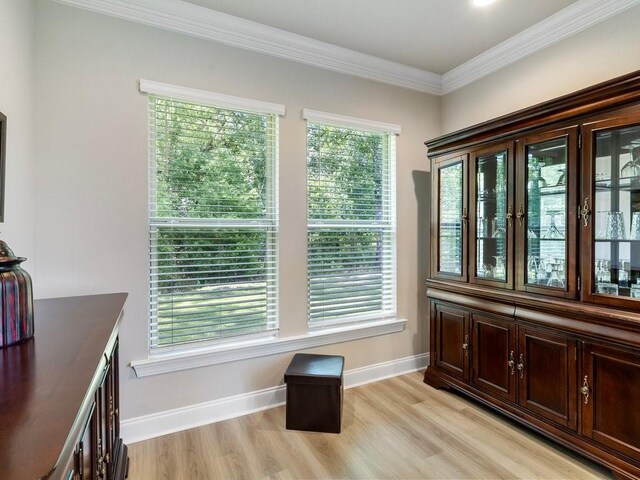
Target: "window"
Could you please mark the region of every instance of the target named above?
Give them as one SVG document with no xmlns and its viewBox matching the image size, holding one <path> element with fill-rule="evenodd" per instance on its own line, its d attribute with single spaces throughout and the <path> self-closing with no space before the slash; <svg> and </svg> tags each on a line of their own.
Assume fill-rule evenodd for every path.
<svg viewBox="0 0 640 480">
<path fill-rule="evenodd" d="M 278 115 L 261 103 L 185 89 L 186 95 L 175 96 L 171 86 L 141 81 L 141 90 L 149 94 L 150 146 L 149 231 L 150 245 L 150 346 L 152 351 L 180 348 L 190 344 L 250 335 L 274 333 L 277 328 L 277 245 L 278 239 L 277 172 Z M 229 108 L 236 103 L 245 108 Z M 253 112 L 253 103 L 261 108 Z"/>
<path fill-rule="evenodd" d="M 395 202 L 395 136 L 400 127 L 305 110 L 303 115 L 307 120 L 307 180 L 308 224 L 307 228 L 308 300 L 309 325 L 313 327 L 392 317 L 396 315 L 395 239 L 396 235 Z"/>
</svg>

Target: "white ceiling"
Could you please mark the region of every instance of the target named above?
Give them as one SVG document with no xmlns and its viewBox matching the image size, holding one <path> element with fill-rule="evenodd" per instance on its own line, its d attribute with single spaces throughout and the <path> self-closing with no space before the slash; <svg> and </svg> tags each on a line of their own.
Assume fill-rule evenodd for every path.
<svg viewBox="0 0 640 480">
<path fill-rule="evenodd" d="M 187 2 L 332 44 L 439 74 L 445 73 L 483 52 L 568 6 L 577 0 L 498 0 L 493 4 L 483 8 L 471 7 L 469 0 L 187 0 Z"/>
</svg>

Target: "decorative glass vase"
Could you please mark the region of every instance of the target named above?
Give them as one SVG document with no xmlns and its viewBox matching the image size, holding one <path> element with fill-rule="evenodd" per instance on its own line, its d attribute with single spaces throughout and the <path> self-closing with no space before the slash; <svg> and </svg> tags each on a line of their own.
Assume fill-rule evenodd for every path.
<svg viewBox="0 0 640 480">
<path fill-rule="evenodd" d="M 34 336 L 33 298 L 31 278 L 27 272 L 20 267 L 20 263 L 24 262 L 26 258 L 16 256 L 4 241 L 0 241 L 0 348 L 5 347 L 28 340 Z"/>
</svg>

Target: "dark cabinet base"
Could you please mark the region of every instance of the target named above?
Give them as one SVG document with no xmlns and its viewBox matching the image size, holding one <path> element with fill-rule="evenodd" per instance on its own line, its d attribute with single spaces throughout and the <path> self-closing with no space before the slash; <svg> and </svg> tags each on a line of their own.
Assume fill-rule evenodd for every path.
<svg viewBox="0 0 640 480">
<path fill-rule="evenodd" d="M 640 480 L 640 465 L 632 463 L 593 442 L 587 440 L 566 429 L 555 426 L 529 413 L 524 409 L 512 404 L 500 400 L 474 387 L 439 373 L 436 369 L 430 367 L 425 371 L 424 382 L 428 385 L 437 389 L 456 390 L 526 427 L 530 428 L 540 434 L 577 453 L 610 469 L 615 478 L 623 480 Z"/>
<path fill-rule="evenodd" d="M 627 344 L 618 343 L 620 332 L 614 328 L 593 330 L 592 324 L 573 318 L 566 309 L 540 311 L 514 302 L 509 316 L 506 303 L 457 293 L 458 286 L 455 292 L 429 288 L 431 322 L 431 359 L 423 381 L 436 389 L 454 389 L 486 405 L 574 451 L 610 469 L 617 478 L 640 479 L 640 345 L 635 342 L 633 335 L 626 335 Z M 442 362 L 443 351 L 448 358 L 457 358 L 451 352 L 460 352 L 456 370 L 449 367 L 451 362 Z M 454 330 L 456 334 L 442 334 L 443 329 Z"/>
</svg>

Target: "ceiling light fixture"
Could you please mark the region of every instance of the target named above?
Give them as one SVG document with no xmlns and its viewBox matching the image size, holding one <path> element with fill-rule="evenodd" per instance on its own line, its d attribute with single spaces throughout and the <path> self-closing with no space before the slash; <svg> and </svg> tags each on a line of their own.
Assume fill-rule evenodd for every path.
<svg viewBox="0 0 640 480">
<path fill-rule="evenodd" d="M 476 7 L 483 7 L 488 5 L 494 2 L 496 0 L 471 0 L 471 4 Z"/>
</svg>

